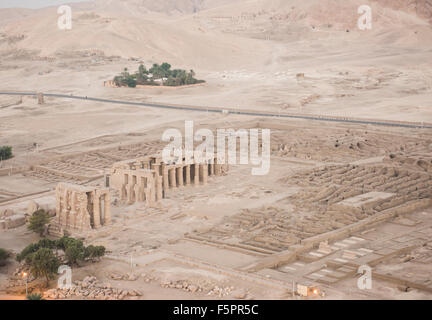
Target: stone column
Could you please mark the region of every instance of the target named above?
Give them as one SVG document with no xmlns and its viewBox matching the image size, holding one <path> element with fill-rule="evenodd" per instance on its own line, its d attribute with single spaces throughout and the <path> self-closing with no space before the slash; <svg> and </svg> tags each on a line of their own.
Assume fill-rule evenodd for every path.
<svg viewBox="0 0 432 320">
<path fill-rule="evenodd" d="M 128 204 L 132 204 L 134 203 L 132 194 L 135 193 L 135 184 L 134 186 L 132 181 L 129 181 L 129 183 L 126 188 L 127 188 L 128 192 L 127 197 L 127 202 Z M 137 198 L 137 195 L 135 194 L 135 198 Z M 129 177 L 132 178 L 132 176 Z"/>
<path fill-rule="evenodd" d="M 168 169 L 164 163 L 162 166 L 162 172 L 163 188 L 164 190 L 168 190 L 169 188 L 169 178 Z"/>
<path fill-rule="evenodd" d="M 184 185 L 183 174 L 183 167 L 178 167 L 176 168 L 177 174 L 177 182 L 179 187 L 182 187 Z"/>
<path fill-rule="evenodd" d="M 151 207 L 151 198 L 150 189 L 147 187 L 144 192 L 145 192 L 146 203 L 147 207 Z"/>
<path fill-rule="evenodd" d="M 70 222 L 72 213 L 71 213 L 73 209 L 73 191 L 68 190 L 67 192 L 68 194 L 67 200 L 68 198 L 66 214 L 64 221 L 64 225 L 66 228 L 70 226 Z"/>
<path fill-rule="evenodd" d="M 186 165 L 186 185 L 190 185 L 191 183 L 191 170 L 190 165 Z"/>
<path fill-rule="evenodd" d="M 100 200 L 100 196 L 98 193 L 94 192 L 93 195 L 93 217 L 94 227 L 95 229 L 100 228 L 101 224 Z"/>
<path fill-rule="evenodd" d="M 158 175 L 161 175 L 161 165 L 159 164 L 152 164 L 151 167 L 151 169 L 155 171 Z"/>
<path fill-rule="evenodd" d="M 121 188 L 121 200 L 126 200 L 127 191 L 126 187 L 128 186 L 125 184 L 123 184 Z"/>
<path fill-rule="evenodd" d="M 76 227 L 77 220 L 76 222 L 77 215 L 76 206 L 77 195 L 76 191 L 71 191 L 70 205 L 71 207 L 69 219 L 69 221 L 67 221 L 66 225 L 71 227 L 74 228 Z"/>
<path fill-rule="evenodd" d="M 216 176 L 220 176 L 222 174 L 222 170 L 221 165 L 216 163 L 214 166 L 215 170 L 215 174 Z"/>
<path fill-rule="evenodd" d="M 144 187 L 140 186 L 139 181 L 137 181 L 137 185 L 136 183 L 133 188 L 133 193 L 134 191 L 135 197 L 134 202 L 139 202 L 143 201 L 143 188 Z"/>
<path fill-rule="evenodd" d="M 200 183 L 200 166 L 199 164 L 195 164 L 194 167 L 195 170 L 194 171 L 195 175 L 194 173 L 194 183 L 195 185 L 199 185 Z"/>
<path fill-rule="evenodd" d="M 69 211 L 68 207 L 70 206 L 68 192 L 65 188 L 63 191 L 63 201 L 64 205 L 63 208 L 60 213 L 59 220 L 59 225 L 65 225 L 67 220 L 67 216 Z"/>
<path fill-rule="evenodd" d="M 170 188 L 175 188 L 177 187 L 176 178 L 176 170 L 175 168 L 171 168 L 170 170 L 169 168 L 170 182 Z"/>
<path fill-rule="evenodd" d="M 156 201 L 159 201 L 163 199 L 163 194 L 162 177 L 160 175 L 156 174 Z"/>
<path fill-rule="evenodd" d="M 203 179 L 203 184 L 206 185 L 208 181 L 209 169 L 209 165 L 207 164 L 202 165 L 204 166 L 204 169 L 203 174 L 204 172 Z"/>
<path fill-rule="evenodd" d="M 104 216 L 104 225 L 109 225 L 112 223 L 111 212 L 111 206 L 110 208 L 111 203 L 110 199 L 110 195 L 109 191 L 105 194 L 104 205 L 104 211 L 105 209 Z"/>
<path fill-rule="evenodd" d="M 214 163 L 210 163 L 209 166 L 210 166 L 210 170 L 209 171 L 211 176 L 215 175 L 215 167 Z"/>
<path fill-rule="evenodd" d="M 155 189 L 154 191 L 155 185 L 155 180 L 151 178 L 148 178 L 147 182 L 147 186 L 145 190 L 146 198 L 146 203 L 148 207 L 152 207 L 154 205 L 155 199 Z"/>
<path fill-rule="evenodd" d="M 201 178 L 203 185 L 205 185 L 207 184 L 208 176 L 208 164 L 201 164 L 200 167 L 201 174 Z"/>
<path fill-rule="evenodd" d="M 151 202 L 151 206 L 155 206 L 154 205 L 157 200 L 157 183 L 156 176 L 153 176 L 150 180 L 149 178 L 150 186 L 150 190 Z"/>
<path fill-rule="evenodd" d="M 221 175 L 225 175 L 228 171 L 229 169 L 229 164 L 221 164 Z"/>
</svg>

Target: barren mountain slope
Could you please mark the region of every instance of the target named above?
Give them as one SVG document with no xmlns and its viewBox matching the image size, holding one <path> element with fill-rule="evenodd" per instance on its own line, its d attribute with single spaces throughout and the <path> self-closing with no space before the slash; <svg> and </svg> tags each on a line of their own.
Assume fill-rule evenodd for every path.
<svg viewBox="0 0 432 320">
<path fill-rule="evenodd" d="M 97 1 L 93 4 L 78 4 L 73 11 L 73 29 L 66 32 L 57 29 L 57 12 L 55 7 L 41 10 L 25 19 L 19 19 L 6 25 L 0 31 L 5 37 L 22 38 L 22 41 L 3 41 L 0 45 L 0 49 L 7 50 L 22 49 L 40 51 L 40 55 L 53 55 L 58 52 L 84 50 L 101 50 L 107 55 L 112 55 L 144 57 L 151 59 L 157 57 L 180 63 L 189 63 L 193 60 L 196 65 L 215 63 L 221 65 L 228 62 L 227 57 L 235 64 L 248 58 L 255 59 L 257 54 L 267 55 L 269 50 L 265 45 L 249 38 L 294 41 L 327 37 L 335 32 L 348 30 L 359 33 L 356 27 L 359 15 L 357 11 L 358 6 L 368 2 L 363 0 L 348 0 L 343 2 L 335 0 L 240 0 L 232 1 L 220 0 L 216 1 L 200 0 L 165 0 L 156 2 L 145 0 Z M 373 8 L 375 40 L 391 43 L 425 41 L 432 40 L 429 36 L 430 27 L 426 21 L 414 15 L 382 7 L 381 2 L 388 6 L 386 1 L 370 2 Z M 163 13 L 184 13 L 180 16 L 168 17 Z M 90 11 L 81 9 L 87 6 L 93 7 Z M 196 14 L 188 14 L 199 10 L 203 10 Z M 4 11 L 0 9 L 0 15 L 5 15 Z"/>
<path fill-rule="evenodd" d="M 94 7 L 100 9 L 105 9 L 114 12 L 126 12 L 132 14 L 152 12 L 156 12 L 168 14 L 189 14 L 212 8 L 230 4 L 241 1 L 243 0 L 161 0 L 157 1 L 151 0 L 96 0 Z"/>
<path fill-rule="evenodd" d="M 0 30 L 3 39 L 0 38 L 0 49 L 3 53 L 15 50 L 27 50 L 34 51 L 43 56 L 53 56 L 59 53 L 87 50 L 94 50 L 103 51 L 107 56 L 116 55 L 126 57 L 140 57 L 157 61 L 167 60 L 177 64 L 185 64 L 197 66 L 204 66 L 213 63 L 222 67 L 230 63 L 241 63 L 247 55 L 253 60 L 258 54 L 265 54 L 269 50 L 264 44 L 246 39 L 239 39 L 233 35 L 220 36 L 219 34 L 207 33 L 197 27 L 193 28 L 184 27 L 174 19 L 159 19 L 158 15 L 150 14 L 143 14 L 139 17 L 130 17 L 126 19 L 120 15 L 101 13 L 97 11 L 73 11 L 73 29 L 66 31 L 57 29 L 57 11 L 53 8 L 44 10 L 44 14 L 35 15 L 9 24 Z M 231 60 L 226 61 L 227 54 Z M 10 41 L 19 37 L 18 41 Z M 255 52 L 250 52 L 252 46 Z"/>
</svg>

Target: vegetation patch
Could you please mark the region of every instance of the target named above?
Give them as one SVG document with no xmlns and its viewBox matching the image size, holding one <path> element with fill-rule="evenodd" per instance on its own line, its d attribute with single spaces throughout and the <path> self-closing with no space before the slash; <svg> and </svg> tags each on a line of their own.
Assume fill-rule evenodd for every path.
<svg viewBox="0 0 432 320">
<path fill-rule="evenodd" d="M 5 249 L 1 248 L 0 249 L 0 266 L 4 266 L 5 265 L 7 261 L 10 256 L 10 252 Z"/>
<path fill-rule="evenodd" d="M 172 87 L 205 83 L 205 80 L 199 80 L 195 78 L 195 72 L 192 70 L 188 71 L 180 69 L 171 69 L 171 65 L 165 62 L 160 65 L 155 63 L 148 71 L 143 64 L 140 65 L 138 71 L 132 74 L 125 67 L 124 71 L 113 79 L 116 86 L 120 87 L 124 86 L 131 87 L 136 87 L 137 85 L 160 86 L 168 86 Z"/>
<path fill-rule="evenodd" d="M 50 219 L 49 214 L 43 210 L 38 210 L 33 213 L 29 221 L 28 229 L 33 232 L 38 233 L 41 237 L 44 234 L 46 225 L 49 223 Z"/>
<path fill-rule="evenodd" d="M 81 262 L 98 259 L 105 255 L 106 248 L 102 246 L 96 246 L 90 245 L 87 248 L 81 240 L 65 236 L 57 240 L 43 239 L 36 243 L 30 244 L 19 253 L 16 257 L 18 262 L 24 262 L 34 277 L 38 278 L 42 277 L 46 279 L 46 285 L 48 286 L 49 282 L 57 273 L 59 266 L 63 264 L 67 264 L 71 266 L 77 265 Z"/>
<path fill-rule="evenodd" d="M 13 157 L 12 151 L 12 147 L 10 146 L 0 146 L 0 160 L 7 160 Z"/>
</svg>

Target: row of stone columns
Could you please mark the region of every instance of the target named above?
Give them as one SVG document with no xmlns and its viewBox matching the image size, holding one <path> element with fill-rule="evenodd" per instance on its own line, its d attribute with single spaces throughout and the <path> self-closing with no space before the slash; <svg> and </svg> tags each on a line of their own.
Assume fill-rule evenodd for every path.
<svg viewBox="0 0 432 320">
<path fill-rule="evenodd" d="M 162 176 L 162 186 L 164 190 L 185 186 L 191 185 L 193 183 L 195 185 L 199 185 L 201 184 L 206 185 L 208 181 L 208 176 L 218 175 L 218 176 L 222 174 L 222 170 L 223 164 L 195 164 L 173 165 L 169 166 L 164 164 L 158 165 L 156 172 L 160 172 Z"/>
<path fill-rule="evenodd" d="M 121 199 L 126 201 L 131 204 L 137 202 L 146 201 L 148 206 L 153 206 L 155 201 L 160 201 L 163 197 L 163 190 L 162 179 L 158 172 L 159 168 L 155 167 L 155 173 L 149 171 L 149 172 L 144 173 L 137 171 L 137 174 L 127 173 L 124 175 L 128 176 L 124 178 L 121 195 Z M 142 184 L 143 178 L 147 181 Z"/>
</svg>

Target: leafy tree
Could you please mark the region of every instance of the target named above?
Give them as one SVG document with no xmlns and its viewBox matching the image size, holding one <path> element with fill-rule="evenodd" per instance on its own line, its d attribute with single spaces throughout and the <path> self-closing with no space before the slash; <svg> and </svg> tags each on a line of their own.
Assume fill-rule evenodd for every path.
<svg viewBox="0 0 432 320">
<path fill-rule="evenodd" d="M 31 273 L 36 277 L 45 277 L 46 281 L 46 286 L 50 285 L 49 284 L 49 280 L 53 278 L 53 277 L 57 272 L 60 263 L 58 259 L 54 254 L 51 249 L 47 248 L 40 248 L 39 250 L 32 254 L 32 257 L 30 265 L 31 269 Z"/>
<path fill-rule="evenodd" d="M 69 236 L 63 236 L 63 237 L 57 240 L 56 242 L 56 246 L 57 248 L 62 250 L 65 251 L 69 244 L 73 243 L 76 239 L 68 237 Z"/>
<path fill-rule="evenodd" d="M 92 259 L 99 258 L 105 255 L 106 249 L 102 246 L 95 246 L 91 245 L 86 248 L 82 240 L 72 238 L 64 235 L 61 239 L 55 240 L 43 239 L 36 243 L 31 244 L 24 248 L 21 253 L 18 254 L 16 258 L 19 262 L 24 261 L 29 266 L 32 273 L 35 277 L 45 277 L 48 285 L 49 281 L 57 272 L 60 261 L 53 251 L 54 250 L 63 250 L 68 263 L 71 266 L 87 259 Z M 0 257 L 1 255 L 2 249 L 0 249 Z"/>
<path fill-rule="evenodd" d="M 66 252 L 65 250 L 65 255 L 70 265 L 73 265 L 78 263 L 78 261 L 84 261 L 86 257 L 86 249 L 82 243 L 76 242 L 67 247 Z"/>
<path fill-rule="evenodd" d="M 113 82 L 114 80 L 115 85 L 119 87 L 123 85 L 123 77 L 121 76 L 115 76 Z"/>
<path fill-rule="evenodd" d="M 169 71 L 171 67 L 172 66 L 168 63 L 164 62 L 160 67 L 162 69 L 166 71 Z"/>
<path fill-rule="evenodd" d="M 83 241 L 73 238 L 67 236 L 63 236 L 63 237 L 57 240 L 43 239 L 36 243 L 31 244 L 26 247 L 18 254 L 16 258 L 18 262 L 24 261 L 28 264 L 30 264 L 33 258 L 34 253 L 38 251 L 39 249 L 44 248 L 52 250 L 55 249 L 64 251 L 69 263 L 75 264 L 79 261 L 83 261 L 87 258 L 98 258 L 104 256 L 106 248 L 102 246 L 95 246 L 91 245 L 85 248 Z"/>
<path fill-rule="evenodd" d="M 6 249 L 0 248 L 0 266 L 4 266 L 5 265 L 7 260 L 10 256 L 10 254 Z"/>
<path fill-rule="evenodd" d="M 135 79 L 130 76 L 126 79 L 126 83 L 128 87 L 132 87 L 132 88 L 136 87 L 137 83 Z"/>
<path fill-rule="evenodd" d="M 176 86 L 176 79 L 172 77 L 169 77 L 167 81 L 165 83 L 166 86 Z"/>
<path fill-rule="evenodd" d="M 13 154 L 12 153 L 12 147 L 10 146 L 1 146 L 0 149 L 0 160 L 6 160 L 12 158 Z"/>
<path fill-rule="evenodd" d="M 163 71 L 158 64 L 153 64 L 152 68 L 149 70 L 151 74 L 152 74 L 154 79 L 162 78 L 164 74 Z"/>
<path fill-rule="evenodd" d="M 29 221 L 28 229 L 36 233 L 38 233 L 42 237 L 45 230 L 45 225 L 47 225 L 48 224 L 50 219 L 48 213 L 41 209 L 35 212 L 34 212 Z"/>
<path fill-rule="evenodd" d="M 80 261 L 84 261 L 89 255 L 88 248 L 85 247 L 83 241 L 65 236 L 57 241 L 57 248 L 63 250 L 67 259 L 69 264 L 73 265 L 78 263 Z"/>
<path fill-rule="evenodd" d="M 122 73 L 122 77 L 124 78 L 128 78 L 130 75 L 128 71 L 128 68 L 124 68 L 123 72 Z"/>
<path fill-rule="evenodd" d="M 45 238 L 43 239 L 42 239 L 37 243 L 40 248 L 44 248 L 55 249 L 57 248 L 57 242 L 56 240 L 52 240 Z"/>
<path fill-rule="evenodd" d="M 34 253 L 40 249 L 40 247 L 38 243 L 33 243 L 24 248 L 16 257 L 16 260 L 19 262 L 25 260 L 27 264 L 31 263 L 32 255 Z"/>
<path fill-rule="evenodd" d="M 148 75 L 149 72 L 147 71 L 146 67 L 142 64 L 139 66 L 138 73 L 141 76 Z"/>
<path fill-rule="evenodd" d="M 94 259 L 95 258 L 99 258 L 105 255 L 106 248 L 103 246 L 95 246 L 91 245 L 87 247 L 85 251 L 85 256 L 88 258 Z"/>
<path fill-rule="evenodd" d="M 44 300 L 42 294 L 38 293 L 33 293 L 26 296 L 27 300 Z"/>
<path fill-rule="evenodd" d="M 26 247 L 16 256 L 16 260 L 19 262 L 25 260 L 27 264 L 31 264 L 32 254 L 36 253 L 40 248 L 57 249 L 58 247 L 58 241 L 45 238 L 40 240 L 40 241 L 36 243 L 30 244 Z"/>
<path fill-rule="evenodd" d="M 138 72 L 136 75 L 136 80 L 137 84 L 144 85 L 145 85 L 148 80 L 148 72 L 143 64 L 142 63 L 139 67 Z"/>
</svg>

